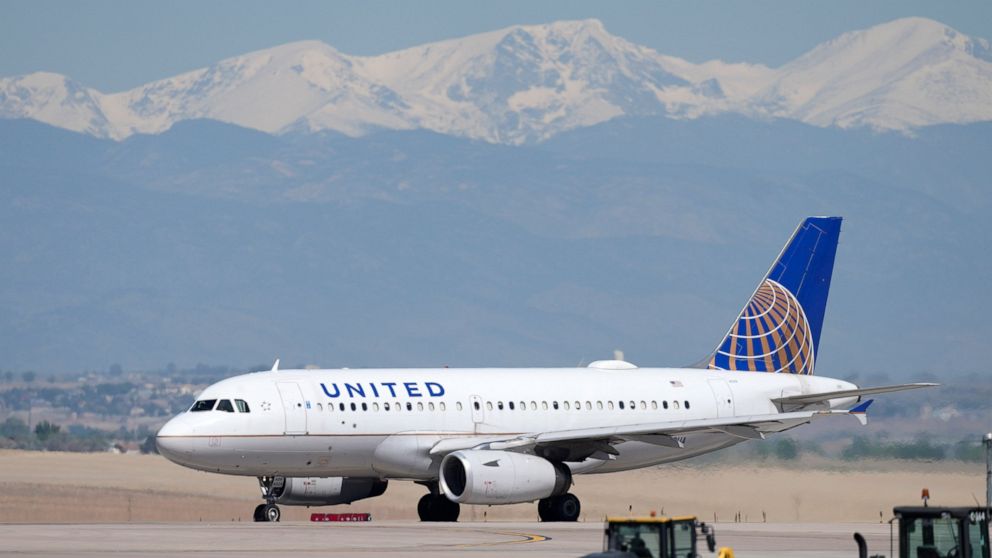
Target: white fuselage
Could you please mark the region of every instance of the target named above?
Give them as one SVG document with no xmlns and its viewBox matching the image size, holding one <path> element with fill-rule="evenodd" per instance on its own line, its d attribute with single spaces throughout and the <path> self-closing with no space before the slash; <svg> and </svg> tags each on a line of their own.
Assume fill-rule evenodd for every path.
<svg viewBox="0 0 992 558">
<path fill-rule="evenodd" d="M 468 445 L 530 433 L 685 420 L 763 415 L 778 412 L 772 398 L 854 389 L 854 384 L 830 378 L 784 374 L 661 368 L 604 369 L 594 367 L 539 369 L 435 369 L 289 370 L 247 374 L 227 379 L 207 387 L 197 400 L 243 400 L 250 412 L 186 411 L 169 421 L 158 434 L 159 450 L 169 459 L 192 468 L 219 473 L 256 476 L 361 477 L 424 480 L 437 479 L 441 456 L 429 452 L 438 442 L 462 439 Z M 684 459 L 740 443 L 744 438 L 721 432 L 686 434 L 681 448 L 627 440 L 617 445 L 618 454 L 566 464 L 576 473 L 598 473 L 631 469 Z M 834 408 L 852 404 L 855 398 L 830 400 Z"/>
</svg>

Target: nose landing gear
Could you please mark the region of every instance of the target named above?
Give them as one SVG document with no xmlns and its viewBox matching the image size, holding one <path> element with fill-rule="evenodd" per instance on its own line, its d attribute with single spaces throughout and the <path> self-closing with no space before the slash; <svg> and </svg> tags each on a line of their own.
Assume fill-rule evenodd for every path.
<svg viewBox="0 0 992 558">
<path fill-rule="evenodd" d="M 279 522 L 281 517 L 281 510 L 275 503 L 275 492 L 282 489 L 285 482 L 285 477 L 258 477 L 259 486 L 263 497 L 267 502 L 264 504 L 259 504 L 254 511 L 253 518 L 255 522 Z"/>
<path fill-rule="evenodd" d="M 255 522 L 280 522 L 281 514 L 280 508 L 274 504 L 260 504 L 255 508 L 253 517 Z"/>
</svg>

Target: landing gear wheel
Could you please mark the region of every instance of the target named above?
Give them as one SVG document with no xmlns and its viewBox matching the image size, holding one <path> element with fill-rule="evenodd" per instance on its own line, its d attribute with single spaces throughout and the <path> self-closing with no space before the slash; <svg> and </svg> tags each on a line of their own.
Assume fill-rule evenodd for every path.
<svg viewBox="0 0 992 558">
<path fill-rule="evenodd" d="M 265 518 L 265 521 L 274 522 L 279 522 L 281 517 L 281 512 L 278 506 L 274 504 L 265 504 L 263 507 L 263 514 Z"/>
<path fill-rule="evenodd" d="M 263 522 L 267 521 L 267 520 L 264 514 L 264 510 L 265 504 L 260 504 L 254 509 L 253 518 L 255 522 Z"/>
<path fill-rule="evenodd" d="M 426 494 L 418 501 L 418 514 L 421 521 L 426 522 L 456 522 L 460 512 L 460 505 L 441 495 Z"/>
<path fill-rule="evenodd" d="M 540 500 L 538 506 L 539 517 L 545 522 L 573 522 L 577 521 L 581 512 L 581 507 L 579 499 L 571 493 Z"/>
</svg>

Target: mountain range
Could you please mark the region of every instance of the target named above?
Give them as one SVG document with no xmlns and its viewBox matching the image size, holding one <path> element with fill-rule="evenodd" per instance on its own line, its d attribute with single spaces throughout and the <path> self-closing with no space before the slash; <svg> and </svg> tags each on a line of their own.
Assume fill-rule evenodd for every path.
<svg viewBox="0 0 992 558">
<path fill-rule="evenodd" d="M 806 215 L 840 215 L 845 218 L 816 371 L 832 377 L 887 374 L 897 381 L 984 371 L 982 355 L 992 332 L 987 214 L 992 213 L 992 95 L 989 46 L 927 19 L 910 18 L 839 36 L 780 68 L 718 62 L 692 64 L 610 36 L 596 20 L 516 27 L 372 57 L 348 56 L 318 42 L 294 43 L 222 61 L 216 65 L 119 93 L 104 94 L 57 75 L 43 73 L 0 80 L 0 369 L 70 372 L 121 364 L 127 370 L 210 364 L 241 366 L 273 361 L 331 367 L 576 365 L 623 351 L 638 366 L 695 363 L 713 349 L 794 227 Z"/>
<path fill-rule="evenodd" d="M 952 123 L 962 124 L 992 120 L 992 50 L 987 40 L 969 37 L 935 21 L 915 16 L 844 34 L 817 47 L 780 67 L 717 61 L 696 64 L 640 46 L 607 32 L 597 19 L 518 26 L 373 56 L 349 56 L 320 41 L 295 42 L 223 60 L 213 65 L 116 93 L 99 92 L 60 74 L 42 72 L 0 79 L 0 118 L 27 118 L 101 138 L 121 140 L 135 134 L 160 134 L 184 120 L 211 119 L 273 134 L 335 132 L 355 137 L 381 130 L 427 130 L 446 135 L 512 145 L 543 142 L 565 131 L 587 127 L 621 117 L 659 116 L 681 120 L 733 113 L 756 119 L 790 119 L 821 127 L 859 128 L 912 134 L 921 127 Z"/>
</svg>

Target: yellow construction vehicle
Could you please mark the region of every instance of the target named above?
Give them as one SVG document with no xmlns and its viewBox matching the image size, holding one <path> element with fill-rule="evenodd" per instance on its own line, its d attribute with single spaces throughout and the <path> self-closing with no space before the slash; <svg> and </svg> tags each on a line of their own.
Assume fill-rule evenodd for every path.
<svg viewBox="0 0 992 558">
<path fill-rule="evenodd" d="M 890 540 L 890 558 L 909 558 L 990 558 L 988 510 L 982 507 L 956 507 L 901 506 L 894 508 L 892 523 L 898 523 L 898 537 L 893 530 Z M 859 533 L 855 533 L 860 558 L 868 558 L 868 550 L 864 539 Z M 872 558 L 885 558 L 880 555 L 872 555 Z"/>
<path fill-rule="evenodd" d="M 716 548 L 715 534 L 713 529 L 693 516 L 680 517 L 608 517 L 605 522 L 603 552 L 591 554 L 585 558 L 627 557 L 648 558 L 696 558 L 701 556 L 697 551 L 697 542 L 700 537 L 704 539 L 710 552 L 714 552 Z M 725 548 L 720 550 L 719 558 L 733 558 L 732 550 Z"/>
</svg>

